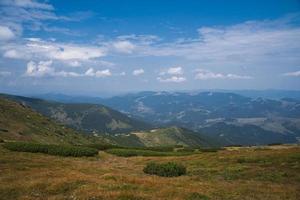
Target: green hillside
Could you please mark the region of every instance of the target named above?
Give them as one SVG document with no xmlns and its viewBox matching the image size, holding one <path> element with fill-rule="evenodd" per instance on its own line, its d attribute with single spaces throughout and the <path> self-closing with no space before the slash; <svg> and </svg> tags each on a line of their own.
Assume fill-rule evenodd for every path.
<svg viewBox="0 0 300 200">
<path fill-rule="evenodd" d="M 9 100 L 4 98 L 0 98 L 0 139 L 4 140 L 8 140 L 29 141 L 42 143 L 49 144 L 89 144 L 98 140 L 102 142 L 102 138 L 94 138 L 88 137 L 62 125 L 58 124 L 38 113 L 23 105 Z"/>
<path fill-rule="evenodd" d="M 1 96 L 5 97 L 18 102 L 22 104 L 30 107 L 36 111 L 48 117 L 53 119 L 57 122 L 61 123 L 86 133 L 100 134 L 103 133 L 117 133 L 134 131 L 147 129 L 151 127 L 150 125 L 141 121 L 131 118 L 126 115 L 119 112 L 111 109 L 105 106 L 93 104 L 71 104 L 61 103 L 53 101 L 49 101 L 38 99 L 19 96 L 7 95 L 2 94 Z"/>
<path fill-rule="evenodd" d="M 152 129 L 154 130 L 147 131 L 133 132 L 129 134 L 125 135 L 123 134 L 117 135 L 115 139 L 117 143 L 129 146 L 133 144 L 136 146 L 145 146 L 149 147 L 154 146 L 173 146 L 178 145 L 194 147 L 197 146 L 206 147 L 213 146 L 217 146 L 217 143 L 207 137 L 204 137 L 200 134 L 187 129 L 175 127 L 167 127 L 169 128 Z"/>
</svg>

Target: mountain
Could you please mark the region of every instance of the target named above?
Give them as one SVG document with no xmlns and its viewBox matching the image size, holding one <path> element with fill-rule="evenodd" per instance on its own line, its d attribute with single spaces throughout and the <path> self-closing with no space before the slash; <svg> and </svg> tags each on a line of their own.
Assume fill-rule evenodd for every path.
<svg viewBox="0 0 300 200">
<path fill-rule="evenodd" d="M 0 97 L 0 139 L 5 140 L 11 140 L 30 141 L 43 143 L 50 144 L 89 144 L 98 140 L 100 141 L 100 138 L 91 138 L 77 132 L 73 130 L 62 125 L 60 125 L 27 107 L 22 104 Z"/>
<path fill-rule="evenodd" d="M 116 139 L 117 143 L 122 144 L 126 146 L 144 146 L 148 147 L 159 146 L 171 146 L 180 145 L 194 147 L 210 147 L 220 145 L 216 141 L 199 133 L 196 133 L 190 130 L 184 128 L 174 127 L 166 127 L 168 128 L 151 129 L 153 130 L 145 131 L 134 132 L 127 134 L 121 134 L 117 135 L 115 139 Z"/>
<path fill-rule="evenodd" d="M 300 135 L 300 101 L 292 98 L 283 98 L 279 100 L 260 98 L 252 98 L 233 93 L 215 92 L 202 92 L 198 93 L 182 92 L 142 92 L 140 93 L 130 94 L 104 99 L 101 103 L 127 114 L 152 123 L 158 126 L 178 126 L 188 128 L 197 132 L 201 132 L 225 141 L 224 144 L 257 144 L 280 143 L 293 143 L 299 141 Z M 220 126 L 227 131 L 226 134 L 221 134 L 219 130 Z M 224 136 L 219 138 L 219 134 Z"/>
<path fill-rule="evenodd" d="M 147 131 L 140 130 L 125 134 L 112 134 L 108 135 L 102 134 L 97 134 L 97 137 L 90 135 L 80 133 L 61 124 L 55 122 L 41 114 L 31 109 L 31 107 L 38 108 L 41 112 L 43 107 L 45 113 L 49 109 L 55 109 L 56 102 L 49 102 L 41 100 L 17 96 L 9 96 L 10 100 L 2 97 L 8 95 L 3 95 L 0 98 L 0 139 L 5 140 L 12 140 L 27 141 L 52 144 L 73 144 L 80 145 L 96 143 L 110 143 L 125 146 L 134 146 L 138 147 L 151 146 L 172 146 L 176 145 L 204 147 L 216 146 L 213 140 L 192 131 L 186 129 L 174 127 L 155 129 Z M 84 108 L 88 105 L 76 104 L 70 104 L 72 110 L 79 110 Z M 65 104 L 59 104 L 60 108 L 66 110 L 71 109 Z M 89 117 L 95 117 L 98 119 L 94 114 Z M 12 97 L 14 101 L 11 100 Z"/>
<path fill-rule="evenodd" d="M 143 122 L 127 116 L 126 115 L 102 105 L 90 104 L 71 104 L 61 103 L 53 101 L 49 101 L 33 98 L 19 96 L 5 95 L 4 94 L 0 96 L 2 96 L 10 99 L 20 103 L 25 106 L 28 106 L 40 113 L 55 120 L 55 121 L 66 125 L 81 131 L 88 133 L 98 134 L 105 133 L 112 133 L 127 132 L 147 129 L 152 127 L 148 124 Z"/>
</svg>

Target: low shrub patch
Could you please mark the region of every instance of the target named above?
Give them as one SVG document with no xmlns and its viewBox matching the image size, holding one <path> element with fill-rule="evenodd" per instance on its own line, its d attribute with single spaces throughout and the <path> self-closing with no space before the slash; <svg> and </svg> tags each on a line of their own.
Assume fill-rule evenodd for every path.
<svg viewBox="0 0 300 200">
<path fill-rule="evenodd" d="M 96 144 L 91 144 L 86 146 L 88 147 L 100 150 L 106 150 L 114 148 L 121 148 L 123 147 L 116 145 L 112 144 L 108 144 L 94 143 Z"/>
<path fill-rule="evenodd" d="M 198 150 L 201 152 L 219 152 L 217 151 L 222 150 L 222 148 L 203 148 Z"/>
<path fill-rule="evenodd" d="M 195 152 L 196 149 L 188 147 L 185 147 L 181 149 L 177 149 L 177 152 Z"/>
<path fill-rule="evenodd" d="M 186 200 L 209 200 L 210 198 L 205 195 L 197 193 L 191 193 Z"/>
<path fill-rule="evenodd" d="M 154 162 L 150 162 L 152 163 L 148 163 L 144 168 L 143 171 L 148 174 L 161 176 L 166 177 L 175 177 L 180 176 L 186 174 L 186 169 L 183 165 L 172 162 L 171 162 L 160 164 Z"/>
<path fill-rule="evenodd" d="M 35 143 L 17 142 L 8 142 L 10 143 L 5 143 L 3 146 L 8 149 L 14 151 L 25 152 L 40 153 L 44 153 L 52 155 L 67 156 L 77 157 L 88 156 L 93 156 L 98 154 L 98 152 L 96 149 L 85 147 L 79 147 L 69 146 L 57 145 L 39 144 Z"/>
<path fill-rule="evenodd" d="M 194 153 L 192 152 L 162 152 L 150 150 L 131 149 L 109 149 L 105 152 L 112 154 L 123 157 L 141 156 L 179 156 L 190 155 Z"/>
</svg>

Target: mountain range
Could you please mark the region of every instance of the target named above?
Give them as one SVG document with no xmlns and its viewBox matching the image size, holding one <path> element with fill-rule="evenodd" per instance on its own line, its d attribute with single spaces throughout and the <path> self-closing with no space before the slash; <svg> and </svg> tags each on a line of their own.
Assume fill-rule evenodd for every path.
<svg viewBox="0 0 300 200">
<path fill-rule="evenodd" d="M 2 94 L 0 97 L 0 139 L 11 141 L 27 141 L 51 144 L 68 144 L 79 145 L 104 144 L 110 144 L 114 145 L 139 147 L 150 146 L 173 146 L 175 145 L 205 147 L 218 146 L 213 139 L 205 137 L 200 134 L 194 132 L 186 129 L 175 127 L 150 129 L 150 125 L 130 118 L 123 114 L 103 106 L 90 104 L 64 104 L 57 102 L 18 96 L 6 95 Z M 119 133 L 114 133 L 115 129 L 106 129 L 112 126 L 105 126 L 104 122 L 118 122 L 124 119 L 124 125 L 126 121 L 132 127 L 131 131 L 125 126 L 119 128 Z M 94 123 L 81 123 L 78 116 L 84 115 L 80 119 L 89 120 L 91 117 Z M 64 116 L 59 118 L 57 112 L 59 112 L 59 116 Z M 74 121 L 77 123 L 72 123 Z"/>
<path fill-rule="evenodd" d="M 140 146 L 184 144 L 189 146 L 194 144 L 183 137 L 177 137 L 176 132 L 188 135 L 188 140 L 197 135 L 196 143 L 203 145 L 199 140 L 205 140 L 222 145 L 261 145 L 273 143 L 295 143 L 300 141 L 300 100 L 288 95 L 297 96 L 297 92 L 275 92 L 276 94 L 287 95 L 287 97 L 279 98 L 272 98 L 252 97 L 230 92 L 210 91 L 208 92 L 140 92 L 107 98 L 91 97 L 75 97 L 64 95 L 47 94 L 39 96 L 46 100 L 18 96 L 6 95 L 1 96 L 18 102 L 31 108 L 55 121 L 83 132 L 94 135 L 109 135 L 111 140 L 120 143 Z"/>
</svg>

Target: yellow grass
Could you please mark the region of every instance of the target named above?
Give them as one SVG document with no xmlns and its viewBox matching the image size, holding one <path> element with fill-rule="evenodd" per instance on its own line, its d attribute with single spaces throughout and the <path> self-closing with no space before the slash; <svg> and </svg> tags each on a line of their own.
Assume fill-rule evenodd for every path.
<svg viewBox="0 0 300 200">
<path fill-rule="evenodd" d="M 234 151 L 225 150 L 215 153 L 203 153 L 182 157 L 132 157 L 128 158 L 118 157 L 102 152 L 97 157 L 89 158 L 69 158 L 40 154 L 13 152 L 0 147 L 0 199 L 113 199 L 133 199 L 151 199 L 155 200 L 164 199 L 180 200 L 185 199 L 210 199 L 251 200 L 264 199 L 275 200 L 300 199 L 300 147 L 256 150 L 252 148 L 240 148 Z M 169 178 L 147 175 L 143 173 L 143 167 L 150 161 L 164 162 L 173 161 L 183 164 L 187 167 L 188 175 L 174 178 Z"/>
</svg>

